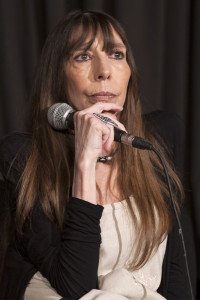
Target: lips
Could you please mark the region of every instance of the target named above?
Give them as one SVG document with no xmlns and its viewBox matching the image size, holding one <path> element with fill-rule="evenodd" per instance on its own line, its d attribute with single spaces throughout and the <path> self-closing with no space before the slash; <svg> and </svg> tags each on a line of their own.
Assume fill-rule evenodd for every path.
<svg viewBox="0 0 200 300">
<path fill-rule="evenodd" d="M 95 93 L 89 96 L 92 97 L 94 99 L 96 99 L 98 101 L 107 101 L 111 100 L 116 97 L 116 94 L 110 92 L 106 92 L 102 91 L 102 92 Z"/>
</svg>

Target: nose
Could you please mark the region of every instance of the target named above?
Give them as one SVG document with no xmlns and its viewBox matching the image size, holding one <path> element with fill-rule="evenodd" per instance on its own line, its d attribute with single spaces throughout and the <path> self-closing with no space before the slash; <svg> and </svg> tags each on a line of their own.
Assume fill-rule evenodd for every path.
<svg viewBox="0 0 200 300">
<path fill-rule="evenodd" d="M 95 80 L 98 81 L 110 79 L 111 75 L 111 67 L 107 58 L 98 58 L 95 63 L 95 68 L 94 73 Z"/>
</svg>

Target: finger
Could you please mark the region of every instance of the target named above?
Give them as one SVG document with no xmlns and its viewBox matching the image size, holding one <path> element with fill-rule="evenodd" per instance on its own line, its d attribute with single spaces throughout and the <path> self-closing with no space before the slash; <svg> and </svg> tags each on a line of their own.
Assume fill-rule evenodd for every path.
<svg viewBox="0 0 200 300">
<path fill-rule="evenodd" d="M 97 135 L 101 132 L 101 147 L 99 143 L 99 149 L 102 147 L 108 153 L 111 149 L 112 144 L 114 140 L 114 127 L 111 125 L 105 123 L 100 119 L 96 117 L 92 114 L 91 113 L 87 113 L 84 111 L 79 111 L 75 113 L 75 124 L 76 124 L 75 128 L 76 132 L 75 137 L 78 135 L 77 141 L 80 143 L 80 139 L 81 141 L 83 137 L 85 137 L 84 139 L 92 134 L 92 139 L 96 139 Z M 118 123 L 115 125 L 119 124 L 119 128 L 123 130 L 125 129 L 123 125 L 119 122 L 115 120 Z M 96 145 L 95 148 L 98 144 L 94 144 Z"/>
<path fill-rule="evenodd" d="M 114 103 L 110 103 L 98 102 L 86 109 L 82 110 L 82 112 L 89 113 L 99 113 L 99 114 L 103 112 L 103 111 L 107 111 L 120 112 L 123 110 L 123 107 L 115 104 Z"/>
<path fill-rule="evenodd" d="M 127 132 L 127 131 L 123 124 L 121 123 L 116 119 L 115 122 L 118 126 L 117 128 L 118 128 L 126 132 Z"/>
<path fill-rule="evenodd" d="M 88 134 L 89 134 L 89 129 L 91 133 L 92 132 L 96 131 L 101 132 L 102 136 L 103 139 L 104 137 L 104 143 L 107 139 L 107 138 L 110 134 L 112 126 L 107 126 L 107 124 L 103 123 L 100 119 L 96 118 L 93 114 L 89 113 L 82 112 L 84 111 L 78 111 L 80 112 L 76 112 L 74 116 L 75 130 L 77 132 L 83 133 L 84 132 Z"/>
<path fill-rule="evenodd" d="M 109 127 L 109 134 L 107 134 L 105 140 L 103 136 L 103 147 L 106 152 L 109 152 L 111 149 L 112 144 L 114 140 L 114 127 L 110 125 L 103 125 L 106 126 L 108 129 Z"/>
</svg>

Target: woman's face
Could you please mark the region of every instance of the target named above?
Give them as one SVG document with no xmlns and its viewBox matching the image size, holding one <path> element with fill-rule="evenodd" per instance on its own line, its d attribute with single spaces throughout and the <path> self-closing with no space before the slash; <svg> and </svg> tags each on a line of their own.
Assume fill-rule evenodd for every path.
<svg viewBox="0 0 200 300">
<path fill-rule="evenodd" d="M 114 43 L 111 53 L 107 53 L 101 49 L 103 49 L 103 38 L 100 31 L 92 45 L 88 50 L 84 50 L 84 46 L 80 49 L 74 52 L 66 64 L 65 71 L 66 71 L 67 87 L 69 104 L 73 105 L 76 110 L 81 110 L 89 107 L 97 102 L 111 102 L 123 106 L 126 98 L 127 88 L 131 72 L 126 59 L 126 48 L 118 34 L 113 29 Z"/>
</svg>

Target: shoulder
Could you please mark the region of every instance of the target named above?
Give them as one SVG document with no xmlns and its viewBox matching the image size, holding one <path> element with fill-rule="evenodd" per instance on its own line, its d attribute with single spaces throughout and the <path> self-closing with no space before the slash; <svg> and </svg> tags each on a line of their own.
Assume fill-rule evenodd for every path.
<svg viewBox="0 0 200 300">
<path fill-rule="evenodd" d="M 13 133 L 6 136 L 0 140 L 0 170 L 1 176 L 5 179 L 7 179 L 12 182 L 12 181 L 16 182 L 16 181 L 19 177 L 22 171 L 29 152 L 31 141 L 31 135 L 27 133 Z"/>
</svg>

